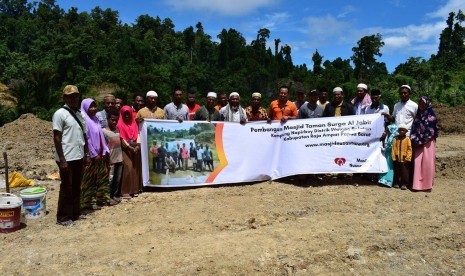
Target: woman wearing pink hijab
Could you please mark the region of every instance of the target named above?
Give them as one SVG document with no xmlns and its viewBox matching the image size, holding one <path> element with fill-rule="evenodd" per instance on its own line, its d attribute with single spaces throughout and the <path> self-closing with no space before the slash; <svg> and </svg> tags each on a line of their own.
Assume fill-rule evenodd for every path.
<svg viewBox="0 0 465 276">
<path fill-rule="evenodd" d="M 138 126 L 133 115 L 133 111 L 131 107 L 126 105 L 121 108 L 119 120 L 117 126 L 120 132 L 122 142 L 121 144 L 123 152 L 123 171 L 121 185 L 121 193 L 123 199 L 129 199 L 133 196 L 137 196 L 140 190 L 141 176 L 141 165 L 140 142 L 139 131 Z"/>
<path fill-rule="evenodd" d="M 100 206 L 106 206 L 110 205 L 109 186 L 109 162 L 108 164 L 109 150 L 99 121 L 96 116 L 97 110 L 97 106 L 94 100 L 90 98 L 85 98 L 81 104 L 81 110 L 83 111 L 87 128 L 87 133 L 86 131 L 89 152 L 91 160 L 90 164 L 84 168 L 84 172 L 81 187 L 81 209 L 86 210 L 96 210 L 100 209 Z"/>
</svg>

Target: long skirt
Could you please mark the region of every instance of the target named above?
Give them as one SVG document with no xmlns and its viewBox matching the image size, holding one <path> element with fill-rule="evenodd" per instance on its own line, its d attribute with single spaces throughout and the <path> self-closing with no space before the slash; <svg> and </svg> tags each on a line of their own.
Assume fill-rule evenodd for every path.
<svg viewBox="0 0 465 276">
<path fill-rule="evenodd" d="M 109 157 L 105 157 L 98 161 L 92 161 L 84 170 L 83 178 L 81 186 L 81 209 L 87 209 L 92 208 L 93 205 L 104 205 L 108 204 L 110 200 L 109 189 L 109 168 L 108 163 L 105 159 Z"/>
<path fill-rule="evenodd" d="M 394 178 L 394 162 L 391 155 L 392 145 L 388 147 L 387 146 L 384 153 L 386 158 L 388 169 L 388 171 L 379 175 L 378 183 L 391 187 L 392 187 Z"/>
<path fill-rule="evenodd" d="M 123 170 L 121 182 L 121 195 L 132 195 L 140 193 L 141 175 L 141 158 L 140 151 L 136 153 L 133 152 L 128 148 L 123 147 Z"/>
<path fill-rule="evenodd" d="M 420 146 L 415 147 L 414 154 L 414 169 L 413 184 L 412 188 L 415 190 L 428 190 L 432 189 L 434 183 L 435 173 L 435 141 L 432 141 Z"/>
</svg>

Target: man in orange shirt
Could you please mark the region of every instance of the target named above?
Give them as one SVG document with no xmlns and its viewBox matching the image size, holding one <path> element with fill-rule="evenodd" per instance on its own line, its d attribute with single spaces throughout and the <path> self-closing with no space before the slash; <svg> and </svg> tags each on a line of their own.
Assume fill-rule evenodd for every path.
<svg viewBox="0 0 465 276">
<path fill-rule="evenodd" d="M 269 110 L 269 117 L 268 121 L 269 123 L 273 120 L 279 120 L 283 123 L 287 122 L 287 120 L 292 119 L 296 119 L 298 114 L 297 108 L 295 104 L 288 100 L 289 90 L 288 86 L 281 86 L 279 90 L 279 94 L 277 100 L 271 102 Z"/>
<path fill-rule="evenodd" d="M 217 102 L 217 106 L 216 104 L 215 109 L 219 111 L 220 109 L 228 104 L 228 96 L 226 92 L 220 92 L 219 94 L 218 92 Z"/>
<path fill-rule="evenodd" d="M 186 105 L 187 105 L 189 112 L 189 120 L 193 120 L 195 113 L 200 107 L 200 105 L 196 103 L 196 96 L 195 92 L 191 91 L 189 92 L 188 92 Z"/>
</svg>

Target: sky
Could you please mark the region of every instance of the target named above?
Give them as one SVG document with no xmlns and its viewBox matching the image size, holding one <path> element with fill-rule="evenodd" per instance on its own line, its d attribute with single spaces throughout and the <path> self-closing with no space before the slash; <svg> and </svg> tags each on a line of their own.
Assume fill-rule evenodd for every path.
<svg viewBox="0 0 465 276">
<path fill-rule="evenodd" d="M 259 29 L 266 28 L 270 30 L 270 37 L 267 43 L 274 53 L 274 40 L 280 38 L 281 46 L 286 44 L 291 47 L 291 56 L 295 65 L 306 64 L 309 69 L 313 67 L 312 56 L 316 50 L 323 56 L 323 61 L 328 60 L 332 61 L 338 57 L 349 60 L 353 53 L 352 49 L 362 37 L 380 33 L 385 44 L 381 50 L 382 55 L 377 61 L 386 63 L 389 72 L 393 71 L 396 66 L 407 61 L 409 57 L 420 57 L 427 59 L 438 51 L 439 35 L 446 25 L 446 20 L 450 12 L 465 11 L 465 0 L 360 0 L 356 1 L 346 0 L 175 0 L 138 0 L 134 1 L 120 0 L 57 0 L 57 4 L 66 11 L 71 7 L 77 7 L 79 12 L 89 12 L 97 6 L 103 9 L 109 8 L 118 11 L 121 23 L 134 24 L 138 16 L 147 14 L 153 17 L 169 18 L 173 21 L 176 31 L 182 31 L 186 28 L 201 22 L 205 32 L 211 36 L 213 41 L 219 41 L 217 37 L 222 29 L 234 29 L 241 33 L 249 45 L 255 39 Z"/>
</svg>

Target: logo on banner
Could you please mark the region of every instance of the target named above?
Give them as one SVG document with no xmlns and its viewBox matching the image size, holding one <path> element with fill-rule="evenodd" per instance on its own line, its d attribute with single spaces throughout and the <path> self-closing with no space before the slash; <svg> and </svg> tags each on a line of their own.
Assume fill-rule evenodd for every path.
<svg viewBox="0 0 465 276">
<path fill-rule="evenodd" d="M 345 164 L 346 160 L 345 158 L 335 158 L 334 162 L 339 166 L 341 166 Z"/>
</svg>

